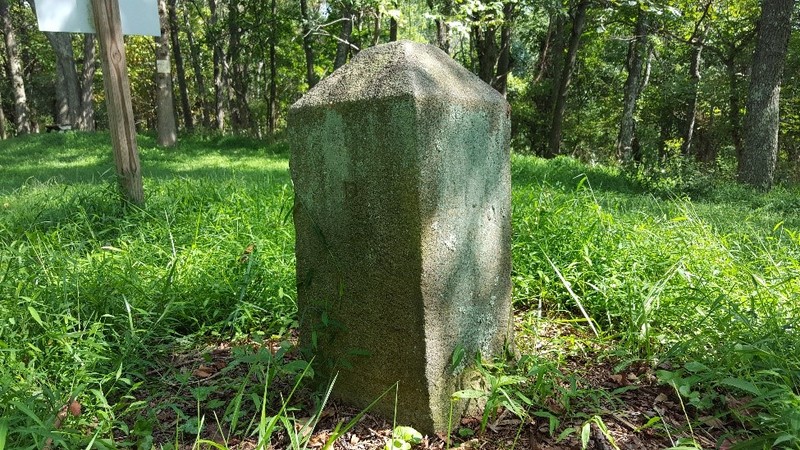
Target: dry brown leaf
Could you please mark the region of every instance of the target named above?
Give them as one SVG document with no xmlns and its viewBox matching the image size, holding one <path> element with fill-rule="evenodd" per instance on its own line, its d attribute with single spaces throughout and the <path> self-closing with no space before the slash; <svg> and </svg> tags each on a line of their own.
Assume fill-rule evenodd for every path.
<svg viewBox="0 0 800 450">
<path fill-rule="evenodd" d="M 213 375 L 213 369 L 207 366 L 203 365 L 201 365 L 196 369 L 192 372 L 195 377 L 200 378 L 207 378 Z"/>
<path fill-rule="evenodd" d="M 80 416 L 82 407 L 80 403 L 78 401 L 74 400 L 70 403 L 69 408 L 69 410 L 71 414 L 75 417 Z"/>
</svg>

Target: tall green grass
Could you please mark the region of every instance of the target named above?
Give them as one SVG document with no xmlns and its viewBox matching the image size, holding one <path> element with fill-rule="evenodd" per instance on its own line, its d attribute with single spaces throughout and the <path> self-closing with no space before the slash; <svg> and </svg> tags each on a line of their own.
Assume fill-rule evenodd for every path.
<svg viewBox="0 0 800 450">
<path fill-rule="evenodd" d="M 577 318 L 586 317 L 606 335 L 614 338 L 621 367 L 641 359 L 660 369 L 662 381 L 675 385 L 693 408 L 735 419 L 767 443 L 800 444 L 800 244 L 800 216 L 783 205 L 795 203 L 798 191 L 784 188 L 770 194 L 760 194 L 720 181 L 695 199 L 684 196 L 656 197 L 614 170 L 587 167 L 565 158 L 548 162 L 518 156 L 514 161 L 514 271 L 517 306 L 541 308 Z M 746 399 L 739 409 L 730 407 L 738 396 Z"/>
<path fill-rule="evenodd" d="M 160 433 L 169 435 L 163 446 L 206 441 L 210 429 L 220 428 L 222 436 L 244 438 L 262 425 L 284 423 L 287 405 L 281 402 L 306 366 L 281 366 L 286 346 L 276 355 L 251 344 L 272 336 L 285 336 L 295 327 L 294 238 L 291 220 L 292 191 L 285 147 L 240 138 L 188 137 L 174 150 L 157 149 L 151 136 L 140 136 L 146 207 L 124 207 L 118 202 L 107 134 L 63 134 L 26 137 L 0 143 L 0 440 L 8 448 L 41 448 L 49 438 L 55 447 L 76 448 L 99 442 L 146 446 Z M 513 162 L 514 303 L 518 310 L 540 309 L 545 318 L 568 318 L 589 329 L 590 322 L 604 341 L 613 342 L 607 351 L 620 367 L 644 361 L 657 370 L 661 381 L 676 388 L 693 414 L 715 416 L 741 425 L 730 431 L 734 440 L 752 439 L 754 444 L 797 446 L 800 435 L 800 277 L 800 197 L 796 188 L 784 186 L 764 195 L 721 181 L 687 193 L 654 190 L 613 169 L 586 166 L 565 157 L 549 161 L 515 155 Z M 233 362 L 213 384 L 192 385 L 187 374 L 165 363 L 183 352 L 202 354 L 207 340 L 238 340 L 249 344 L 234 351 Z M 563 382 L 548 355 L 524 354 L 527 380 L 497 377 L 519 381 L 527 405 L 545 404 Z M 81 401 L 84 413 L 54 426 L 59 409 L 74 397 Z M 190 399 L 190 407 L 165 400 L 164 389 Z M 176 423 L 159 424 L 158 413 L 174 409 Z M 555 429 L 558 422 L 552 412 L 538 411 Z M 299 401 L 314 411 L 313 400 L 305 392 Z M 520 340 L 537 338 L 523 329 Z"/>
<path fill-rule="evenodd" d="M 68 434 L 84 435 L 91 419 L 68 420 L 75 428 L 52 429 L 56 413 L 70 398 L 79 397 L 87 404 L 84 409 L 100 415 L 99 435 L 107 438 L 124 423 L 121 416 L 146 407 L 132 395 L 164 352 L 169 352 L 178 338 L 195 335 L 260 336 L 286 333 L 295 319 L 293 233 L 289 215 L 292 199 L 286 156 L 281 147 L 268 147 L 254 141 L 191 140 L 170 151 L 157 150 L 147 136 L 140 139 L 147 207 L 123 209 L 116 194 L 107 135 L 67 134 L 29 137 L 0 145 L 0 208 L 0 394 L 0 417 L 8 418 L 10 447 L 23 444 L 41 447 L 47 438 L 69 443 Z"/>
</svg>

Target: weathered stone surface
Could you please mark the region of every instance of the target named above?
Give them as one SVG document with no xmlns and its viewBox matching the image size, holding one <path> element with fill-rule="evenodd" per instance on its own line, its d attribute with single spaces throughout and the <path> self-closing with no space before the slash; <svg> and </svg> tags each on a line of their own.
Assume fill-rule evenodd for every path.
<svg viewBox="0 0 800 450">
<path fill-rule="evenodd" d="M 446 430 L 451 393 L 462 387 L 465 370 L 450 365 L 455 353 L 464 355 L 461 367 L 478 353 L 486 357 L 500 352 L 511 337 L 509 108 L 503 97 L 432 45 L 398 42 L 367 49 L 314 88 L 290 109 L 289 128 L 292 151 L 290 166 L 294 184 L 298 299 L 302 345 L 314 351 L 318 373 L 330 377 L 338 373 L 333 396 L 363 408 L 399 381 L 398 423 L 410 424 L 425 432 Z M 376 409 L 391 418 L 394 410 L 393 392 Z"/>
</svg>

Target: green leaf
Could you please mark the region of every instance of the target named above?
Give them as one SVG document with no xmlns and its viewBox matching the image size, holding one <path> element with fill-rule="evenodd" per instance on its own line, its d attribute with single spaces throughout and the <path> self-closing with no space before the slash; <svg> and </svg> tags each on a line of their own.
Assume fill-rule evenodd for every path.
<svg viewBox="0 0 800 450">
<path fill-rule="evenodd" d="M 591 426 L 591 422 L 586 422 L 583 426 L 581 430 L 581 441 L 582 447 L 580 447 L 584 450 L 588 447 L 588 444 L 590 436 Z"/>
<path fill-rule="evenodd" d="M 411 444 L 401 439 L 394 438 L 387 441 L 384 447 L 385 450 L 411 450 Z"/>
<path fill-rule="evenodd" d="M 9 427 L 7 419 L 2 419 L 4 420 L 0 420 L 0 450 L 4 450 L 7 436 Z"/>
<path fill-rule="evenodd" d="M 32 317 L 40 326 L 44 328 L 44 324 L 39 314 L 33 307 L 29 305 L 27 308 L 29 312 Z"/>
<path fill-rule="evenodd" d="M 719 383 L 734 387 L 757 396 L 761 396 L 761 391 L 756 385 L 749 381 L 738 378 L 729 378 L 722 379 Z"/>
<path fill-rule="evenodd" d="M 396 426 L 393 431 L 393 436 L 398 439 L 408 442 L 415 445 L 421 443 L 423 439 L 422 434 L 414 428 L 406 426 Z"/>
<path fill-rule="evenodd" d="M 686 364 L 685 367 L 689 372 L 696 373 L 710 370 L 708 367 L 701 363 L 699 362 L 693 361 Z"/>
<path fill-rule="evenodd" d="M 560 442 L 562 441 L 577 431 L 574 427 L 569 427 L 565 429 L 557 436 L 556 442 Z"/>
<path fill-rule="evenodd" d="M 457 391 L 452 394 L 452 399 L 456 400 L 461 399 L 473 399 L 485 397 L 486 393 L 482 391 L 470 389 L 463 390 Z"/>
</svg>

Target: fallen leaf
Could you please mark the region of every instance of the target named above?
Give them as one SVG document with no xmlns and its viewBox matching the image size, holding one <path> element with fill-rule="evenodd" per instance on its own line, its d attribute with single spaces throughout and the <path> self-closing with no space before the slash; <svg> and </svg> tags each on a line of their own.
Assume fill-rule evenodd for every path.
<svg viewBox="0 0 800 450">
<path fill-rule="evenodd" d="M 699 418 L 700 421 L 704 424 L 712 428 L 721 428 L 724 424 L 719 418 L 712 416 L 704 416 Z"/>
<path fill-rule="evenodd" d="M 206 378 L 210 377 L 213 373 L 211 368 L 207 366 L 203 365 L 201 365 L 196 369 L 192 372 L 195 377 L 202 378 Z"/>
<path fill-rule="evenodd" d="M 78 401 L 74 400 L 70 403 L 69 408 L 69 410 L 72 415 L 72 416 L 76 417 L 80 415 L 81 413 L 82 406 Z"/>
</svg>

